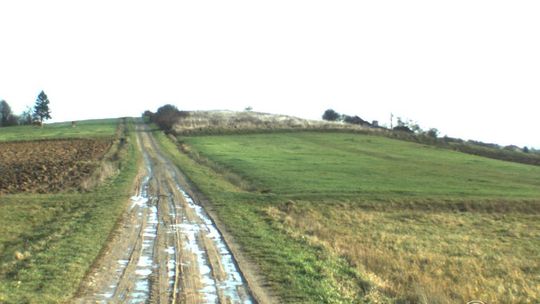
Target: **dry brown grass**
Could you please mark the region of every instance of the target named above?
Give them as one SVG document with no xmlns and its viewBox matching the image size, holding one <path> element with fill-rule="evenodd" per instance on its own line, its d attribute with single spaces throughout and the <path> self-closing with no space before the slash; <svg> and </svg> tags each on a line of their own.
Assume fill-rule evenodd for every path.
<svg viewBox="0 0 540 304">
<path fill-rule="evenodd" d="M 100 161 L 97 169 L 87 178 L 82 181 L 80 185 L 80 190 L 89 191 L 102 184 L 107 180 L 119 174 L 121 167 L 121 159 L 125 158 L 127 151 L 129 137 L 126 124 L 122 123 L 118 125 L 113 143 L 107 152 Z"/>
<path fill-rule="evenodd" d="M 366 130 L 365 127 L 338 122 L 334 122 L 315 120 L 308 120 L 286 115 L 279 115 L 246 111 L 242 112 L 226 111 L 192 111 L 186 116 L 178 120 L 173 129 L 176 134 L 208 133 L 219 132 L 227 132 L 257 130 L 271 130 L 326 129 Z"/>
<path fill-rule="evenodd" d="M 284 204 L 281 208 L 270 207 L 266 213 L 279 222 L 295 237 L 308 239 L 313 245 L 322 246 L 332 253 L 346 258 L 350 264 L 369 277 L 379 290 L 402 301 L 417 303 L 465 303 L 476 298 L 488 303 L 533 303 L 540 298 L 540 242 L 540 215 L 519 213 L 453 212 L 425 212 L 414 210 L 377 211 L 360 208 L 348 203 L 323 205 L 307 203 Z"/>
</svg>

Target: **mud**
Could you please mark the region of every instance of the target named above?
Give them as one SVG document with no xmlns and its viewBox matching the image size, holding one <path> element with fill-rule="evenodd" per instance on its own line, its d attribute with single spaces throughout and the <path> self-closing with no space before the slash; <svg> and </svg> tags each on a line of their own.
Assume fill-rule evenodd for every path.
<svg viewBox="0 0 540 304">
<path fill-rule="evenodd" d="M 0 194 L 5 193 L 31 192 L 40 193 L 50 193 L 78 187 L 83 180 L 91 175 L 98 166 L 99 162 L 113 142 L 107 139 L 75 139 L 71 140 L 57 140 L 22 142 L 0 142 Z"/>
<path fill-rule="evenodd" d="M 150 133 L 144 131 L 141 127 L 138 131 L 138 143 L 143 153 L 145 166 L 140 176 L 136 193 L 131 199 L 125 216 L 122 220 L 111 241 L 81 287 L 74 303 L 257 303 L 240 269 L 221 233 L 205 210 L 191 195 L 178 170 L 168 159 L 163 156 Z"/>
</svg>

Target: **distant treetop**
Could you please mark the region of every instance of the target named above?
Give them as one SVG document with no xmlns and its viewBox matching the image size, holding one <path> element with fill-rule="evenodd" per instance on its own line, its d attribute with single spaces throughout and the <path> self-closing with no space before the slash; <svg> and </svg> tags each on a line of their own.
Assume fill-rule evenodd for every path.
<svg viewBox="0 0 540 304">
<path fill-rule="evenodd" d="M 322 120 L 332 121 L 336 121 L 340 120 L 341 116 L 341 115 L 332 109 L 329 109 L 325 111 L 322 117 L 324 119 Z"/>
</svg>

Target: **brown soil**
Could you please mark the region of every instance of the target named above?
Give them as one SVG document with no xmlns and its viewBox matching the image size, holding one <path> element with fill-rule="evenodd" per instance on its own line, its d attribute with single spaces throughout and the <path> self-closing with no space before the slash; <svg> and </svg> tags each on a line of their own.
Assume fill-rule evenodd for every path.
<svg viewBox="0 0 540 304">
<path fill-rule="evenodd" d="M 14 142 L 0 143 L 0 173 L 0 193 L 13 193 L 24 192 L 47 193 L 56 192 L 72 188 L 77 188 L 84 179 L 90 176 L 98 166 L 99 162 L 111 145 L 111 140 L 103 139 L 75 139 L 71 140 L 58 140 L 23 142 Z"/>
</svg>

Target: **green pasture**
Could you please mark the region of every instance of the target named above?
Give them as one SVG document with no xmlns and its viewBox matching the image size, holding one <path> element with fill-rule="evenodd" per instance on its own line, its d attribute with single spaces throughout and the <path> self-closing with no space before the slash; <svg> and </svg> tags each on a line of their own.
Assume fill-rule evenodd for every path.
<svg viewBox="0 0 540 304">
<path fill-rule="evenodd" d="M 39 140 L 65 138 L 82 138 L 105 137 L 110 137 L 114 135 L 119 119 L 114 118 L 112 119 L 86 120 L 82 121 L 77 121 L 75 127 L 72 127 L 72 122 L 64 122 L 48 124 L 44 124 L 43 127 L 35 126 L 17 126 L 0 128 L 0 141 L 22 141 Z"/>
<path fill-rule="evenodd" d="M 450 303 L 467 301 L 474 296 L 497 302 L 517 303 L 534 299 L 540 292 L 534 274 L 539 265 L 530 258 L 540 256 L 540 248 L 532 242 L 540 233 L 536 224 L 540 215 L 540 167 L 500 161 L 429 146 L 370 135 L 324 132 L 297 132 L 237 135 L 179 137 L 177 145 L 162 134 L 156 132 L 159 142 L 176 164 L 211 202 L 213 209 L 246 254 L 260 270 L 269 288 L 285 303 Z"/>
<path fill-rule="evenodd" d="M 194 148 L 201 155 L 229 169 L 253 183 L 256 187 L 282 195 L 294 197 L 334 198 L 351 196 L 365 198 L 398 197 L 411 196 L 415 197 L 488 198 L 540 198 L 540 167 L 500 161 L 424 145 L 368 135 L 336 133 L 324 133 L 306 132 L 257 135 L 184 137 L 183 141 Z"/>
</svg>

